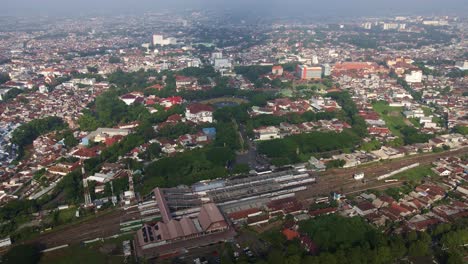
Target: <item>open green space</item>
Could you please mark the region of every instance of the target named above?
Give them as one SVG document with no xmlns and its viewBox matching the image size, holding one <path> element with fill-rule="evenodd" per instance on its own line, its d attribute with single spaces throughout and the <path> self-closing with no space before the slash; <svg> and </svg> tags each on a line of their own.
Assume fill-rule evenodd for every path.
<svg viewBox="0 0 468 264">
<path fill-rule="evenodd" d="M 424 166 L 419 166 L 400 173 L 392 177 L 392 178 L 405 180 L 419 182 L 426 176 L 433 177 L 437 175 L 431 170 L 431 165 L 422 165 Z"/>
<path fill-rule="evenodd" d="M 428 116 L 433 114 L 433 110 L 429 107 L 422 107 L 422 109 L 424 113 L 425 116 Z"/>
<path fill-rule="evenodd" d="M 402 112 L 402 107 L 392 107 L 387 104 L 387 103 L 379 101 L 373 104 L 373 108 L 381 117 L 386 123 L 387 127 L 391 130 L 394 135 L 399 136 L 401 137 L 402 135 L 399 129 L 405 126 L 406 126 L 405 119 L 401 112 Z"/>
<path fill-rule="evenodd" d="M 120 256 L 112 255 L 107 252 L 103 252 L 96 249 L 78 245 L 74 245 L 72 246 L 43 254 L 39 263 L 46 263 L 48 264 L 52 263 L 61 264 L 79 264 L 84 263 L 88 264 L 115 263 L 124 263 L 124 259 Z"/>
</svg>

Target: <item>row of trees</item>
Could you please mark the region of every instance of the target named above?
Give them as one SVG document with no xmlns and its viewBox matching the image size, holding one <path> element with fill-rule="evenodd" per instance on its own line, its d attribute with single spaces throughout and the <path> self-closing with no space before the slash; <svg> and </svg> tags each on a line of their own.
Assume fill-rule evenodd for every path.
<svg viewBox="0 0 468 264">
<path fill-rule="evenodd" d="M 360 138 L 351 131 L 350 130 L 346 130 L 341 133 L 327 132 L 315 132 L 289 136 L 282 139 L 275 139 L 261 142 L 258 146 L 258 151 L 262 154 L 266 155 L 271 158 L 274 164 L 281 165 L 306 161 L 310 155 L 328 156 L 323 152 L 340 151 L 347 149 L 351 149 L 360 142 Z"/>
<path fill-rule="evenodd" d="M 268 115 L 262 115 L 256 116 L 250 119 L 252 124 L 252 128 L 257 128 L 261 126 L 276 126 L 283 122 L 287 122 L 293 124 L 297 124 L 307 122 L 322 120 L 330 120 L 336 118 L 341 118 L 343 113 L 335 112 L 320 112 L 316 113 L 311 111 L 309 111 L 302 114 L 293 113 L 286 115 L 282 116 Z"/>
<path fill-rule="evenodd" d="M 209 145 L 201 149 L 188 150 L 182 153 L 176 154 L 175 156 L 163 158 L 148 165 L 145 169 L 144 176 L 139 187 L 142 193 L 146 193 L 156 187 L 174 187 L 181 184 L 189 185 L 201 180 L 218 178 L 227 176 L 232 163 L 235 158 L 235 151 L 241 147 L 238 133 L 234 123 L 230 121 L 228 122 L 218 122 L 215 126 L 217 132 L 215 140 Z"/>
<path fill-rule="evenodd" d="M 460 246 L 468 242 L 468 230 L 462 222 L 456 225 L 442 224 L 433 229 L 428 233 L 411 231 L 403 236 L 399 235 L 385 235 L 369 225 L 361 218 L 357 217 L 353 218 L 346 218 L 335 215 L 320 217 L 304 222 L 300 225 L 300 230 L 305 233 L 319 246 L 320 254 L 310 259 L 310 263 L 392 263 L 406 257 L 428 257 L 428 261 L 433 256 L 437 257 L 441 263 L 463 263 L 462 257 L 464 249 Z M 442 251 L 443 247 L 448 250 Z"/>
<path fill-rule="evenodd" d="M 388 263 L 413 262 L 429 263 L 435 258 L 438 263 L 449 264 L 463 264 L 463 257 L 466 252 L 463 245 L 468 243 L 468 231 L 466 218 L 454 224 L 443 223 L 426 232 L 411 231 L 405 234 L 385 234 L 366 223 L 361 217 L 348 218 L 336 215 L 330 215 L 317 217 L 300 223 L 299 231 L 309 237 L 317 247 L 316 252 L 307 253 L 297 239 L 288 242 L 277 228 L 262 234 L 261 238 L 269 244 L 269 248 L 256 263 L 283 264 L 298 264 L 302 263 L 311 264 L 348 264 L 373 263 L 384 264 Z M 224 258 L 225 263 L 231 263 L 232 259 Z"/>
<path fill-rule="evenodd" d="M 368 134 L 367 130 L 367 126 L 363 118 L 358 115 L 358 110 L 356 106 L 349 93 L 345 91 L 340 92 L 335 92 L 329 93 L 326 95 L 337 101 L 340 106 L 341 106 L 347 117 L 346 121 L 350 123 L 352 127 L 353 132 L 360 137 L 364 137 Z"/>
<path fill-rule="evenodd" d="M 358 114 L 358 110 L 356 106 L 348 92 L 333 92 L 326 95 L 337 101 L 342 106 L 342 112 L 322 113 L 305 112 L 302 116 L 296 115 L 291 115 L 283 117 L 264 116 L 260 116 L 250 121 L 254 127 L 264 125 L 276 125 L 284 121 L 295 123 L 325 119 L 338 118 L 352 125 L 352 129 L 345 129 L 342 133 L 324 132 L 315 132 L 304 134 L 289 136 L 283 139 L 278 139 L 261 142 L 258 149 L 260 153 L 264 154 L 271 158 L 273 163 L 280 165 L 293 163 L 306 160 L 311 155 L 329 156 L 330 152 L 337 151 L 348 151 L 352 149 L 361 142 L 361 138 L 367 135 L 367 127 L 365 121 Z M 340 162 L 332 166 L 339 166 Z"/>
<path fill-rule="evenodd" d="M 158 115 L 151 115 L 147 109 L 142 104 L 136 104 L 128 106 L 121 100 L 120 100 L 116 91 L 108 91 L 97 97 L 94 106 L 94 110 L 84 110 L 83 115 L 79 118 L 78 123 L 80 125 L 80 129 L 86 131 L 92 131 L 99 127 L 111 127 L 120 123 L 124 123 L 138 120 L 142 121 L 145 120 L 149 120 L 153 118 L 158 119 Z"/>
</svg>

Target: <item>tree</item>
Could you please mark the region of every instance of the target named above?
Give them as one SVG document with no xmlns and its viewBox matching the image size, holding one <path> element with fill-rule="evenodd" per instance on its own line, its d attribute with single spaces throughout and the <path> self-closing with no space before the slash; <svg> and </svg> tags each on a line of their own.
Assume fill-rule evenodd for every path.
<svg viewBox="0 0 468 264">
<path fill-rule="evenodd" d="M 120 63 L 121 61 L 121 59 L 120 58 L 116 56 L 113 56 L 109 58 L 109 63 L 115 64 L 116 63 Z"/>
<path fill-rule="evenodd" d="M 70 203 L 77 203 L 83 200 L 83 185 L 82 176 L 80 171 L 77 170 L 67 174 L 60 183 L 59 182 L 58 189 L 64 190 L 63 191 L 65 195 L 65 199 Z"/>
<path fill-rule="evenodd" d="M 413 257 L 421 256 L 425 256 L 429 255 L 430 249 L 429 251 L 429 246 L 427 243 L 418 240 L 411 243 L 409 248 L 408 251 L 409 256 L 415 256 Z"/>
<path fill-rule="evenodd" d="M 284 262 L 286 264 L 299 264 L 303 263 L 301 261 L 301 256 L 299 255 L 293 255 L 288 257 L 287 257 Z"/>
<path fill-rule="evenodd" d="M 284 262 L 284 256 L 281 251 L 275 250 L 271 250 L 268 255 L 268 263 L 271 264 L 283 264 Z"/>
<path fill-rule="evenodd" d="M 71 148 L 77 145 L 78 145 L 79 141 L 75 138 L 72 131 L 68 130 L 62 134 L 64 142 L 65 145 L 69 148 Z"/>
<path fill-rule="evenodd" d="M 15 98 L 20 94 L 24 92 L 23 90 L 17 88 L 13 88 L 9 90 L 2 96 L 3 101 L 8 101 Z"/>
<path fill-rule="evenodd" d="M 25 244 L 21 245 L 15 246 L 8 251 L 3 257 L 3 261 L 1 262 L 8 264 L 16 264 L 25 263 L 30 264 L 39 263 L 40 257 L 41 256 L 40 251 L 37 245 Z"/>
<path fill-rule="evenodd" d="M 327 163 L 326 165 L 327 169 L 334 168 L 342 168 L 346 163 L 346 161 L 341 159 L 337 159 L 339 160 L 332 160 L 328 162 Z"/>
<path fill-rule="evenodd" d="M 152 144 L 148 146 L 143 154 L 143 158 L 147 160 L 152 160 L 160 156 L 161 150 L 161 148 L 159 144 L 157 143 L 152 143 Z"/>
<path fill-rule="evenodd" d="M 86 112 L 78 119 L 78 123 L 79 125 L 81 130 L 86 131 L 91 131 L 96 130 L 99 126 L 99 124 L 97 120 L 91 113 L 87 112 Z"/>
<path fill-rule="evenodd" d="M 454 130 L 455 133 L 459 133 L 463 135 L 468 135 L 468 126 L 464 126 L 459 125 L 455 126 L 453 130 Z"/>
<path fill-rule="evenodd" d="M 0 84 L 6 83 L 6 82 L 10 81 L 10 77 L 9 74 L 5 73 L 0 73 Z"/>
<path fill-rule="evenodd" d="M 87 66 L 87 69 L 88 73 L 98 73 L 98 67 L 96 66 Z"/>
<path fill-rule="evenodd" d="M 46 117 L 41 119 L 36 119 L 20 126 L 13 131 L 11 140 L 14 144 L 18 145 L 20 149 L 20 153 L 19 157 L 22 158 L 23 148 L 31 143 L 39 136 L 52 131 L 56 130 L 60 130 L 66 128 L 67 126 L 60 117 Z"/>
<path fill-rule="evenodd" d="M 463 245 L 468 244 L 468 228 L 466 228 L 459 230 L 455 231 L 451 231 L 447 234 L 443 235 L 440 241 L 444 248 L 446 248 L 450 251 L 456 252 L 460 250 L 460 249 Z"/>
</svg>

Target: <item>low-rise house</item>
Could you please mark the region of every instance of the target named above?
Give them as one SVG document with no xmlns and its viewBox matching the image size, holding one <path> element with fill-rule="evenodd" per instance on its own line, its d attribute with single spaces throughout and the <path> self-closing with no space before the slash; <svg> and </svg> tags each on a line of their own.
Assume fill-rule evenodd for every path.
<svg viewBox="0 0 468 264">
<path fill-rule="evenodd" d="M 260 127 L 256 129 L 254 129 L 255 137 L 256 140 L 267 140 L 281 138 L 280 131 L 277 127 L 273 126 L 268 126 L 266 127 Z"/>
<path fill-rule="evenodd" d="M 203 104 L 196 103 L 188 106 L 187 106 L 186 110 L 185 117 L 188 121 L 196 123 L 212 123 L 213 121 L 213 114 L 214 110 L 211 106 Z"/>
<path fill-rule="evenodd" d="M 367 201 L 363 201 L 352 208 L 361 216 L 364 216 L 372 213 L 378 210 L 375 208 L 373 204 Z"/>
</svg>

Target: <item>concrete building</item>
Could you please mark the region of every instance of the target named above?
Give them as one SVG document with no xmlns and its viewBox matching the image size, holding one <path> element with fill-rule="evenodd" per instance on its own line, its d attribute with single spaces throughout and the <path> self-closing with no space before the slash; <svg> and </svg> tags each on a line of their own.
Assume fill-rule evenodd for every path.
<svg viewBox="0 0 468 264">
<path fill-rule="evenodd" d="M 412 70 L 410 74 L 406 74 L 405 77 L 405 81 L 409 83 L 421 83 L 422 79 L 422 75 L 423 75 L 421 70 Z"/>
<path fill-rule="evenodd" d="M 455 66 L 459 68 L 461 70 L 468 70 L 468 60 L 463 60 L 465 61 L 457 61 Z"/>
<path fill-rule="evenodd" d="M 283 67 L 280 65 L 276 65 L 272 67 L 272 74 L 278 76 L 284 75 L 283 74 Z"/>
<path fill-rule="evenodd" d="M 225 58 L 215 58 L 214 61 L 214 67 L 216 70 L 225 69 L 231 68 L 232 65 L 229 59 Z"/>
<path fill-rule="evenodd" d="M 383 30 L 394 30 L 399 28 L 399 24 L 397 23 L 384 23 L 382 26 Z"/>
<path fill-rule="evenodd" d="M 127 136 L 130 132 L 130 130 L 126 129 L 103 128 L 102 128 L 98 128 L 97 130 L 90 133 L 85 137 L 82 140 L 82 144 L 87 145 L 89 144 L 89 141 L 99 142 L 103 142 L 107 138 L 109 138 L 115 136 Z"/>
<path fill-rule="evenodd" d="M 164 36 L 159 34 L 154 34 L 153 37 L 153 44 L 154 46 L 158 45 L 161 46 L 173 45 L 177 44 L 177 39 L 175 38 L 170 37 L 168 38 L 164 38 Z"/>
<path fill-rule="evenodd" d="M 268 126 L 266 127 L 262 127 L 255 129 L 254 130 L 256 140 L 268 140 L 280 138 L 280 129 L 274 126 Z"/>
<path fill-rule="evenodd" d="M 323 64 L 323 72 L 324 76 L 330 76 L 331 74 L 331 66 L 328 64 Z"/>
<path fill-rule="evenodd" d="M 320 66 L 312 66 L 302 65 L 298 65 L 296 69 L 296 73 L 298 77 L 302 80 L 319 79 L 321 79 L 323 71 L 322 67 Z"/>
<path fill-rule="evenodd" d="M 187 121 L 190 121 L 196 123 L 207 123 L 205 122 L 212 123 L 213 121 L 213 113 L 214 109 L 211 106 L 203 104 L 192 104 L 188 106 L 187 105 L 185 116 Z"/>
<path fill-rule="evenodd" d="M 222 52 L 213 52 L 211 56 L 211 60 L 214 61 L 215 59 L 219 59 L 223 58 L 223 56 Z"/>
<path fill-rule="evenodd" d="M 362 26 L 364 29 L 368 30 L 372 29 L 372 23 L 370 22 L 365 22 L 367 23 L 363 23 Z"/>
</svg>

